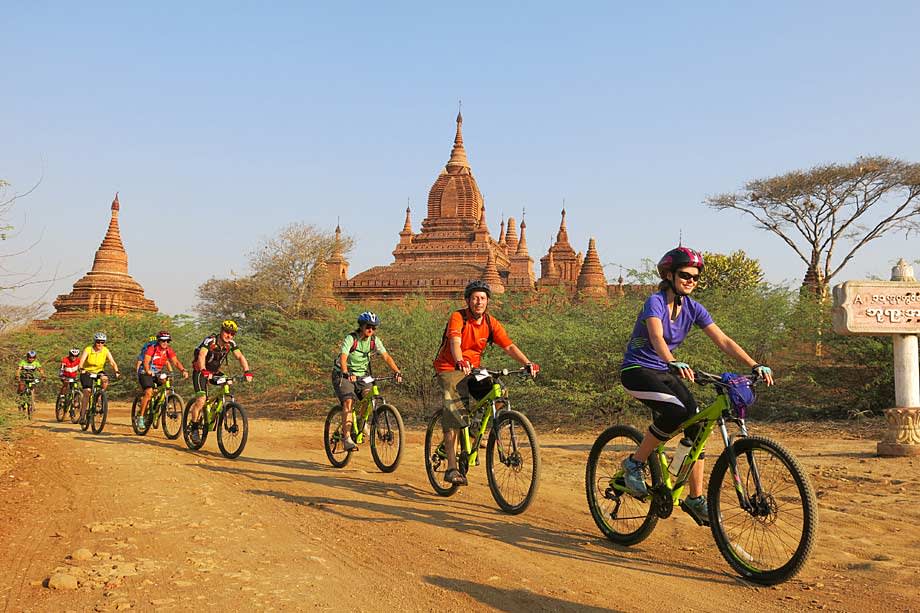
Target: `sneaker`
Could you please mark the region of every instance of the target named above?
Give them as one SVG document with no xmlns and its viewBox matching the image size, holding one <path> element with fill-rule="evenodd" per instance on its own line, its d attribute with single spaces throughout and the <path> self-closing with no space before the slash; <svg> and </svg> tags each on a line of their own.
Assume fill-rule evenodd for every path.
<svg viewBox="0 0 920 613">
<path fill-rule="evenodd" d="M 644 497 L 648 495 L 648 491 L 645 479 L 646 464 L 633 459 L 631 454 L 620 464 L 624 471 L 624 484 L 627 492 L 634 496 L 640 497 Z"/>
<path fill-rule="evenodd" d="M 145 420 L 144 416 L 140 415 L 142 416 L 138 416 L 137 421 L 137 425 L 139 429 L 144 429 L 145 425 Z"/>
<path fill-rule="evenodd" d="M 358 449 L 358 447 L 350 437 L 345 437 L 347 438 L 342 439 L 343 447 L 346 452 L 354 451 Z"/>
<path fill-rule="evenodd" d="M 709 526 L 708 505 L 705 495 L 697 497 L 688 497 L 680 503 L 681 508 L 697 522 L 701 526 Z"/>
</svg>

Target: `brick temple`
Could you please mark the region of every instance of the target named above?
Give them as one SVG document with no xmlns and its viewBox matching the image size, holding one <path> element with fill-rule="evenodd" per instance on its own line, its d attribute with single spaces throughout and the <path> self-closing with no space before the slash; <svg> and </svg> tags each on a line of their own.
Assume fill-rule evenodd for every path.
<svg viewBox="0 0 920 613">
<path fill-rule="evenodd" d="M 73 285 L 73 290 L 68 294 L 59 295 L 53 304 L 56 310 L 50 319 L 60 319 L 99 314 L 112 315 L 146 312 L 158 312 L 155 303 L 145 297 L 143 288 L 129 275 L 127 255 L 121 239 L 118 218 L 120 205 L 117 192 L 111 206 L 111 217 L 107 231 L 96 253 L 91 270 Z"/>
<path fill-rule="evenodd" d="M 521 220 L 519 237 L 516 219 L 502 220 L 498 238 L 493 238 L 487 226 L 485 203 L 467 157 L 462 134 L 463 114 L 457 114 L 454 143 L 448 161 L 429 191 L 426 216 L 418 233 L 413 232 L 410 207 L 406 209 L 405 222 L 393 253 L 394 262 L 388 265 L 373 267 L 348 279 L 348 264 L 340 250 L 325 263 L 332 286 L 332 294 L 339 299 L 364 302 L 400 300 L 417 293 L 433 300 L 456 300 L 469 280 L 482 279 L 490 283 L 495 293 L 538 291 L 542 289 L 561 289 L 575 296 L 587 298 L 601 298 L 617 293 L 617 286 L 608 287 L 593 237 L 589 242 L 587 254 L 576 253 L 569 242 L 564 209 L 556 240 L 540 262 L 540 278 L 535 277 L 533 260 L 528 251 L 525 220 Z M 336 227 L 336 236 L 341 236 L 341 229 Z"/>
</svg>

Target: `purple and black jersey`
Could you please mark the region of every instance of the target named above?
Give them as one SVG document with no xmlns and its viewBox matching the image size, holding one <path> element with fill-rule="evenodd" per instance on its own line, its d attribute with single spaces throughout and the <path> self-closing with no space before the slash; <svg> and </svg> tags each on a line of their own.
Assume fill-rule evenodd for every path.
<svg viewBox="0 0 920 613">
<path fill-rule="evenodd" d="M 665 292 L 657 292 L 647 299 L 638 317 L 631 337 L 628 343 L 621 368 L 640 366 L 657 370 L 667 370 L 667 363 L 660 358 L 650 343 L 646 320 L 650 317 L 658 317 L 662 323 L 664 339 L 672 353 L 683 342 L 694 324 L 702 329 L 714 323 L 712 317 L 702 305 L 688 297 L 683 297 L 682 307 L 676 320 L 670 320 Z"/>
</svg>

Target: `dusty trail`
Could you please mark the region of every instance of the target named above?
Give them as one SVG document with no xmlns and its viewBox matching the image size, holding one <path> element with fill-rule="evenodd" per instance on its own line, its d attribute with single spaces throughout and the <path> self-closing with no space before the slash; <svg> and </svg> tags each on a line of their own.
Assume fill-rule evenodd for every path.
<svg viewBox="0 0 920 613">
<path fill-rule="evenodd" d="M 144 438 L 131 434 L 125 406 L 118 406 L 101 436 L 83 433 L 70 424 L 57 424 L 47 406 L 6 455 L 14 463 L 0 474 L 0 610 L 185 610 L 204 606 L 240 610 L 435 610 L 440 608 L 513 611 L 768 610 L 908 610 L 920 607 L 920 566 L 915 553 L 920 545 L 918 460 L 873 458 L 875 441 L 826 432 L 807 437 L 787 432 L 766 432 L 785 442 L 809 469 L 818 492 L 821 516 L 819 543 L 815 555 L 799 578 L 775 588 L 755 588 L 735 578 L 719 555 L 709 533 L 678 511 L 641 545 L 624 550 L 601 538 L 587 512 L 583 490 L 584 465 L 594 434 L 574 436 L 538 433 L 543 453 L 543 473 L 537 500 L 525 514 L 512 517 L 499 512 L 489 493 L 483 466 L 472 469 L 471 485 L 447 500 L 433 494 L 425 478 L 421 431 L 410 430 L 402 464 L 393 475 L 379 474 L 366 448 L 344 470 L 330 468 L 321 447 L 321 423 L 252 419 L 250 442 L 238 460 L 224 460 L 212 439 L 195 454 L 153 430 Z M 44 587 L 51 577 L 65 589 Z M 78 589 L 66 589 L 69 576 Z"/>
</svg>

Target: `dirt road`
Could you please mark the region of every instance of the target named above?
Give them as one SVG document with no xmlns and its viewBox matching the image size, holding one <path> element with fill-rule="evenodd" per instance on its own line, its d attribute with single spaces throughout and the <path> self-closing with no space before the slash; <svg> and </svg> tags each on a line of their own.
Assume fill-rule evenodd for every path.
<svg viewBox="0 0 920 613">
<path fill-rule="evenodd" d="M 752 587 L 733 575 L 717 552 L 708 529 L 699 528 L 681 511 L 660 524 L 650 539 L 634 548 L 620 548 L 601 538 L 586 509 L 583 490 L 584 464 L 594 435 L 539 434 L 543 455 L 543 473 L 537 500 L 525 514 L 512 517 L 499 512 L 488 491 L 483 466 L 471 471 L 471 485 L 447 500 L 433 494 L 425 478 L 421 430 L 410 430 L 403 462 L 393 475 L 380 474 L 363 448 L 345 470 L 329 467 L 321 446 L 321 423 L 253 419 L 249 444 L 239 460 L 224 460 L 212 439 L 196 454 L 152 431 L 146 438 L 132 435 L 124 407 L 116 407 L 102 436 L 81 433 L 75 426 L 55 423 L 49 409 L 43 406 L 24 437 L 0 448 L 0 611 L 126 610 L 298 610 L 429 611 L 443 609 L 518 611 L 778 610 L 916 610 L 920 605 L 920 504 L 919 460 L 874 458 L 875 440 L 828 430 L 810 436 L 800 427 L 793 430 L 757 429 L 782 440 L 810 470 L 820 504 L 819 542 L 813 558 L 798 578 L 775 588 Z"/>
</svg>

